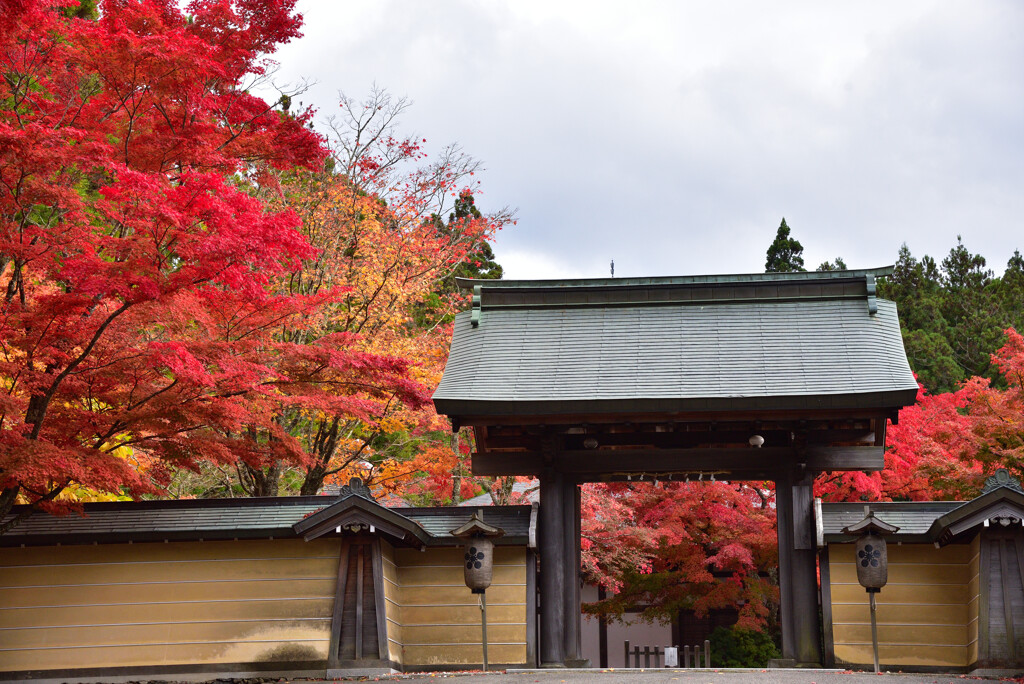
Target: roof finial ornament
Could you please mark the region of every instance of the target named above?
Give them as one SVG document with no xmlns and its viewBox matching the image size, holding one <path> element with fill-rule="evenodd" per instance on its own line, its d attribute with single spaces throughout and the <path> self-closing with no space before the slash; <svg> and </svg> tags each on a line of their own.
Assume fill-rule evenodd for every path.
<svg viewBox="0 0 1024 684">
<path fill-rule="evenodd" d="M 1018 492 L 1024 493 L 1024 488 L 1022 488 L 1020 480 L 1011 476 L 1006 468 L 998 468 L 993 475 L 986 479 L 982 492 L 983 494 L 988 493 L 1000 487 L 1006 487 Z"/>
<path fill-rule="evenodd" d="M 614 259 L 612 259 L 610 263 L 610 269 L 611 277 L 614 278 L 615 276 L 615 270 Z"/>
<path fill-rule="evenodd" d="M 358 496 L 371 501 L 376 501 L 367 485 L 359 477 L 354 477 L 350 479 L 349 484 L 341 487 L 339 491 L 339 498 L 342 499 L 352 496 Z"/>
</svg>

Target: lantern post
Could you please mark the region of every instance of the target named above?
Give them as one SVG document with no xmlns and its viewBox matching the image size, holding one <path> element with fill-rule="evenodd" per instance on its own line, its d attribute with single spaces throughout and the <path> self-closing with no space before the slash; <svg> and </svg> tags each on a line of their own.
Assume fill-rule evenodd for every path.
<svg viewBox="0 0 1024 684">
<path fill-rule="evenodd" d="M 856 543 L 856 565 L 858 581 L 864 587 L 869 596 L 871 621 L 874 673 L 880 672 L 876 614 L 876 601 L 875 596 L 887 582 L 887 572 L 888 566 L 886 542 L 881 535 L 894 533 L 900 529 L 877 518 L 868 508 L 865 519 L 842 530 L 844 534 L 858 536 Z"/>
<path fill-rule="evenodd" d="M 480 595 L 482 635 L 483 669 L 488 670 L 486 598 L 486 589 L 491 585 L 493 574 L 493 539 L 503 536 L 505 530 L 486 524 L 483 520 L 483 510 L 472 515 L 469 521 L 451 532 L 453 536 L 464 540 L 464 577 L 466 585 L 471 589 L 472 593 Z"/>
</svg>

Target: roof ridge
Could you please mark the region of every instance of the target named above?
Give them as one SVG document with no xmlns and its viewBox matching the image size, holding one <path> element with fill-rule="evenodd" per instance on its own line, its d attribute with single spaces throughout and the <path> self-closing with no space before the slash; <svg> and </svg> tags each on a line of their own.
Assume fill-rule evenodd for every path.
<svg viewBox="0 0 1024 684">
<path fill-rule="evenodd" d="M 529 280 L 512 280 L 455 278 L 459 288 L 470 290 L 480 286 L 489 290 L 502 289 L 601 288 L 643 288 L 655 286 L 700 285 L 748 283 L 809 282 L 819 280 L 845 280 L 862 279 L 869 275 L 876 278 L 891 276 L 895 267 L 891 265 L 867 269 L 851 269 L 839 271 L 812 271 L 730 274 L 715 274 L 618 278 L 537 279 Z"/>
</svg>

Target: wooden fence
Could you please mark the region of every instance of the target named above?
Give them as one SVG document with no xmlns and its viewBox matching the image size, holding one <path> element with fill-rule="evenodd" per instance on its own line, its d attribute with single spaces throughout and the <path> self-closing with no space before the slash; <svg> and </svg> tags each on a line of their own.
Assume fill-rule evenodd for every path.
<svg viewBox="0 0 1024 684">
<path fill-rule="evenodd" d="M 624 641 L 625 667 L 644 668 L 661 668 L 665 651 L 660 646 L 644 646 L 642 650 L 639 644 L 630 649 L 630 641 Z M 681 649 L 677 646 L 675 647 L 679 661 L 678 667 L 685 668 L 711 668 L 710 640 L 705 640 L 702 648 L 698 645 L 692 646 L 686 645 Z M 631 655 L 633 659 L 633 665 L 630 664 Z M 641 656 L 644 660 L 641 665 Z"/>
</svg>

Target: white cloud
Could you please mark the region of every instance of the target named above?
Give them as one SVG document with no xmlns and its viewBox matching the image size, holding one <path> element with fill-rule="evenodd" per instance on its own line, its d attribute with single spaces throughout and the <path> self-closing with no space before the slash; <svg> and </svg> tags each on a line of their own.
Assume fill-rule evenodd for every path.
<svg viewBox="0 0 1024 684">
<path fill-rule="evenodd" d="M 595 264 L 583 264 L 575 262 L 572 256 L 561 258 L 539 251 L 504 249 L 498 249 L 497 259 L 504 269 L 503 278 L 511 280 L 553 279 L 566 279 L 609 276 L 607 263 L 602 273 Z"/>
<path fill-rule="evenodd" d="M 501 233 L 496 252 L 511 277 L 605 276 L 610 257 L 631 275 L 759 271 L 780 218 L 785 215 L 812 266 L 840 255 L 854 268 L 893 262 L 900 243 L 941 258 L 960 234 L 998 270 L 1021 241 L 1024 207 L 1024 5 L 1010 1 L 862 3 L 776 2 L 676 3 L 382 1 L 362 3 L 311 1 L 299 4 L 307 19 L 306 35 L 279 53 L 285 78 L 314 77 L 320 83 L 306 98 L 331 113 L 339 88 L 358 98 L 375 82 L 415 101 L 403 125 L 438 145 L 454 141 L 485 162 L 483 207 L 518 206 L 520 224 Z"/>
</svg>

